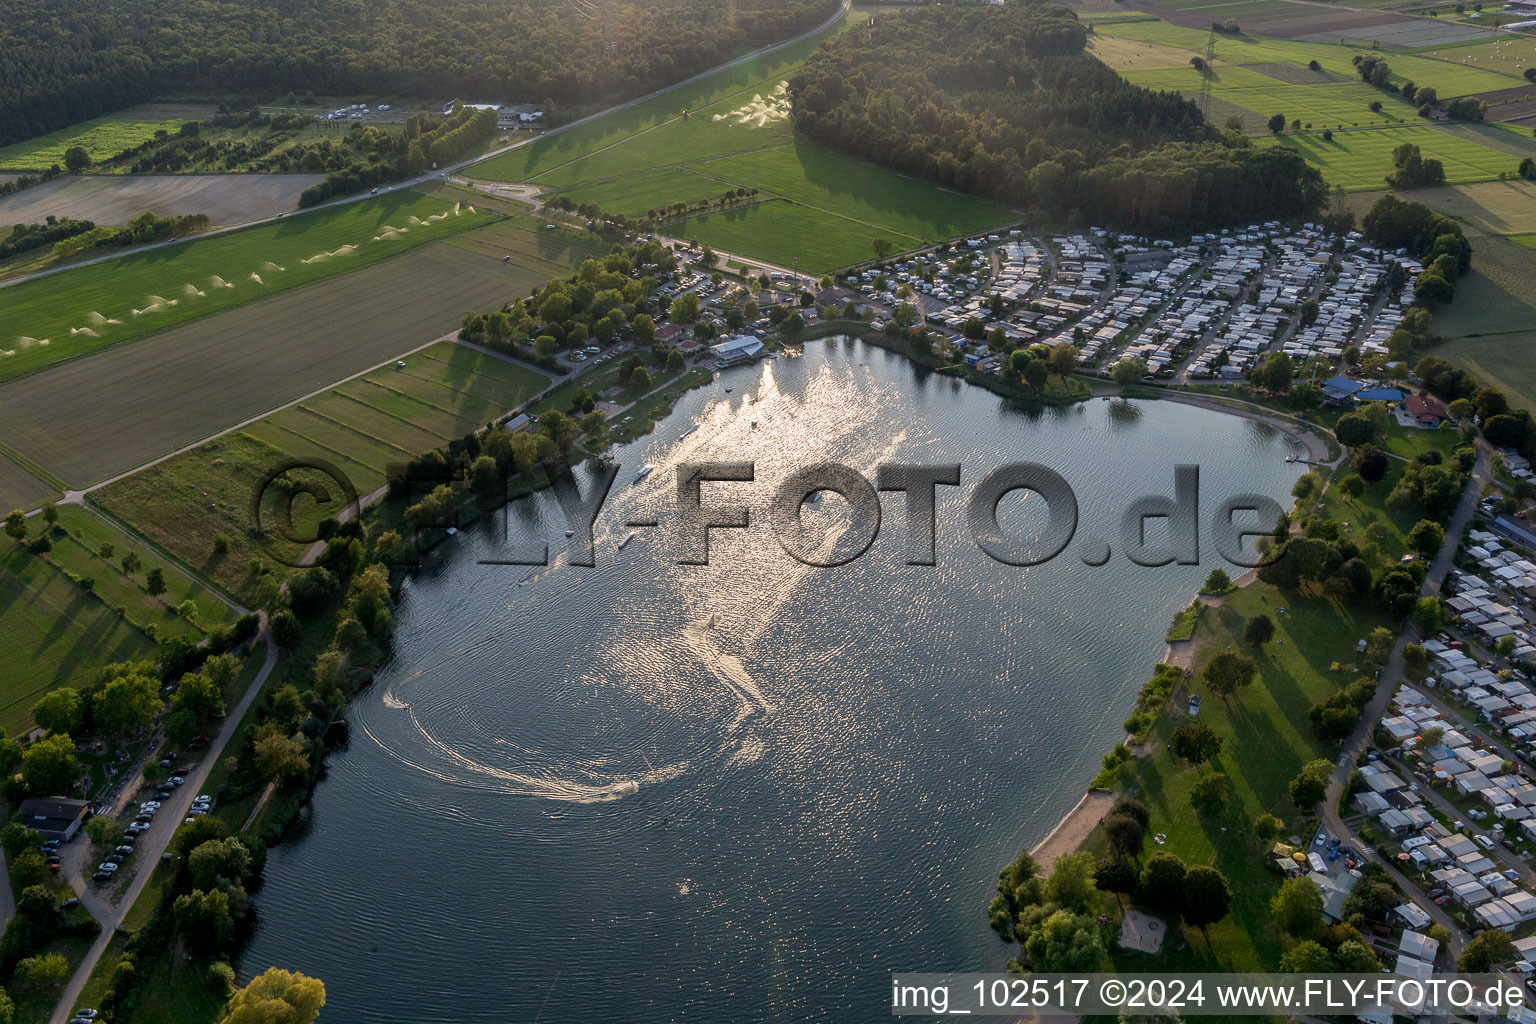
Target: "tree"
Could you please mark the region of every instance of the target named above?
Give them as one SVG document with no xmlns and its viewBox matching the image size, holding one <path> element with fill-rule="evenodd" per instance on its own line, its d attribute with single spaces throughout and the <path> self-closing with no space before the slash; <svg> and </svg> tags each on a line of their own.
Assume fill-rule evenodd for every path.
<svg viewBox="0 0 1536 1024">
<path fill-rule="evenodd" d="M 1075 912 L 1086 911 L 1093 906 L 1097 891 L 1093 881 L 1095 868 L 1093 855 L 1084 851 L 1061 856 L 1056 860 L 1045 886 L 1045 894 L 1048 901 Z"/>
<path fill-rule="evenodd" d="M 1226 650 L 1217 654 L 1207 665 L 1203 674 L 1207 686 L 1215 693 L 1224 697 L 1232 696 L 1238 689 L 1251 683 L 1256 670 L 1255 664 L 1248 656 L 1236 651 Z"/>
<path fill-rule="evenodd" d="M 145 589 L 152 596 L 157 596 L 164 593 L 167 589 L 165 584 L 163 570 L 157 566 L 149 570 L 145 578 Z"/>
<path fill-rule="evenodd" d="M 115 676 L 94 698 L 93 720 L 97 729 L 109 736 L 125 736 L 149 724 L 162 707 L 159 692 L 159 680 L 145 666 L 125 666 L 124 674 Z"/>
<path fill-rule="evenodd" d="M 1151 905 L 1167 910 L 1174 910 L 1182 896 L 1183 881 L 1187 870 L 1182 860 L 1170 852 L 1156 852 L 1149 857 L 1143 867 L 1140 878 L 1141 886 L 1146 898 Z"/>
<path fill-rule="evenodd" d="M 1196 721 L 1183 725 L 1175 730 L 1169 742 L 1169 749 L 1176 756 L 1198 767 L 1216 757 L 1222 747 L 1223 739 L 1204 723 Z"/>
<path fill-rule="evenodd" d="M 1437 523 L 1431 520 L 1422 519 L 1412 527 L 1406 538 L 1407 548 L 1427 559 L 1431 559 L 1440 552 L 1445 540 L 1445 530 Z"/>
<path fill-rule="evenodd" d="M 1296 939 L 1309 939 L 1320 935 L 1324 926 L 1323 913 L 1325 905 L 1324 897 L 1315 883 L 1305 876 L 1286 879 L 1270 902 L 1271 916 L 1276 926 Z"/>
<path fill-rule="evenodd" d="M 220 686 L 204 672 L 184 674 L 171 699 L 172 710 L 188 712 L 201 726 L 223 717 L 226 713 L 224 694 Z"/>
<path fill-rule="evenodd" d="M 1441 606 L 1438 598 L 1431 596 L 1418 599 L 1410 612 L 1410 619 L 1418 630 L 1421 636 L 1432 636 L 1439 628 L 1442 621 Z"/>
<path fill-rule="evenodd" d="M 1114 857 L 1100 862 L 1095 872 L 1094 878 L 1096 887 L 1101 891 L 1115 893 L 1119 903 L 1121 896 L 1136 893 L 1138 886 L 1137 870 L 1126 860 L 1120 857 Z M 1121 820 L 1130 820 L 1121 815 Z"/>
<path fill-rule="evenodd" d="M 79 692 L 71 687 L 59 687 L 44 696 L 32 706 L 32 717 L 39 726 L 53 733 L 72 734 L 78 732 L 83 718 L 83 709 Z"/>
<path fill-rule="evenodd" d="M 1129 387 L 1140 383 L 1147 371 L 1146 361 L 1139 357 L 1127 359 L 1121 359 L 1116 363 L 1111 372 L 1112 379 L 1119 385 L 1123 387 Z"/>
<path fill-rule="evenodd" d="M 248 986 L 232 994 L 219 1024 L 313 1024 L 325 1002 L 325 990 L 322 981 L 298 973 L 272 967 L 252 980 Z"/>
<path fill-rule="evenodd" d="M 1277 113 L 1270 117 L 1268 121 L 1269 130 L 1274 134 L 1278 135 L 1284 131 L 1287 124 L 1287 117 L 1282 113 Z"/>
<path fill-rule="evenodd" d="M 1078 355 L 1077 347 L 1069 342 L 1061 342 L 1051 348 L 1047 361 L 1050 372 L 1059 376 L 1064 376 L 1071 373 L 1076 367 Z"/>
<path fill-rule="evenodd" d="M 29 792 L 41 795 L 57 795 L 67 793 L 81 774 L 81 767 L 76 757 L 73 742 L 67 734 L 54 734 L 26 746 L 22 756 L 22 780 Z"/>
<path fill-rule="evenodd" d="M 1252 379 L 1254 384 L 1274 394 L 1282 393 L 1290 388 L 1294 377 L 1294 369 L 1292 361 L 1288 354 L 1281 352 L 1271 354 L 1262 365 L 1253 370 Z"/>
<path fill-rule="evenodd" d="M 1378 973 L 1381 969 L 1381 964 L 1375 953 L 1360 940 L 1350 939 L 1340 944 L 1333 952 L 1333 970 L 1342 973 Z"/>
<path fill-rule="evenodd" d="M 1349 448 L 1358 448 L 1370 442 L 1375 437 L 1375 429 L 1369 420 L 1357 413 L 1350 413 L 1340 418 L 1335 428 L 1335 434 L 1341 444 Z"/>
<path fill-rule="evenodd" d="M 680 373 L 686 368 L 686 360 L 683 354 L 680 350 L 673 349 L 668 353 L 667 362 L 667 367 L 668 371 L 675 374 Z"/>
<path fill-rule="evenodd" d="M 1327 950 L 1316 941 L 1308 940 L 1300 943 L 1283 954 L 1280 963 L 1280 970 L 1287 973 L 1309 974 L 1327 973 L 1333 970 L 1333 961 Z"/>
<path fill-rule="evenodd" d="M 1345 476 L 1340 480 L 1338 485 L 1341 492 L 1352 501 L 1357 501 L 1363 494 L 1365 485 L 1364 480 L 1357 474 L 1350 474 Z"/>
<path fill-rule="evenodd" d="M 894 244 L 887 238 L 880 237 L 871 241 L 871 251 L 877 259 L 883 260 L 889 257 L 894 251 Z"/>
<path fill-rule="evenodd" d="M 1275 627 L 1273 621 L 1265 614 L 1261 613 L 1249 619 L 1245 626 L 1243 635 L 1246 642 L 1251 645 L 1257 647 L 1269 642 L 1275 636 Z"/>
<path fill-rule="evenodd" d="M 1219 921 L 1227 915 L 1231 909 L 1232 897 L 1228 883 L 1223 874 L 1214 867 L 1199 865 L 1189 868 L 1184 878 L 1181 911 L 1186 922 L 1200 928 L 1203 934 L 1209 924 Z"/>
<path fill-rule="evenodd" d="M 96 815 L 86 822 L 84 829 L 89 839 L 99 847 L 115 847 L 119 843 L 123 833 L 123 829 L 111 817 L 103 815 Z"/>
<path fill-rule="evenodd" d="M 1377 483 L 1385 477 L 1389 464 L 1386 453 L 1374 447 L 1362 449 L 1356 456 L 1354 465 L 1357 474 L 1367 483 Z"/>
<path fill-rule="evenodd" d="M 1227 572 L 1219 567 L 1212 570 L 1206 579 L 1201 592 L 1216 595 L 1223 594 L 1232 589 L 1233 584 Z"/>
<path fill-rule="evenodd" d="M 178 896 L 173 905 L 173 915 L 178 927 L 186 938 L 188 947 L 204 955 L 211 955 L 226 949 L 232 942 L 234 935 L 234 919 L 231 909 L 229 896 L 224 890 L 214 889 L 206 891 L 197 890 Z"/>
<path fill-rule="evenodd" d="M 1122 858 L 1138 856 L 1144 843 L 1145 827 L 1130 815 L 1113 813 L 1104 819 L 1104 827 L 1106 838 L 1111 848 Z"/>
<path fill-rule="evenodd" d="M 1374 664 L 1385 664 L 1395 643 L 1395 638 L 1391 631 L 1383 627 L 1376 627 L 1367 639 L 1366 657 Z"/>
<path fill-rule="evenodd" d="M 187 866 L 194 888 L 208 890 L 218 887 L 221 881 L 240 886 L 250 871 L 252 860 L 249 850 L 235 837 L 202 842 L 188 855 Z"/>
<path fill-rule="evenodd" d="M 70 976 L 70 966 L 65 957 L 57 953 L 48 953 L 21 959 L 14 968 L 14 976 L 17 981 L 26 986 L 42 989 L 62 984 Z"/>
<path fill-rule="evenodd" d="M 257 741 L 254 747 L 256 762 L 261 777 L 280 786 L 296 776 L 303 774 L 309 767 L 309 760 L 302 745 L 290 737 L 274 734 Z"/>
<path fill-rule="evenodd" d="M 1053 913 L 1034 929 L 1023 944 L 1030 962 L 1038 971 L 1052 973 L 1090 972 L 1096 970 L 1102 963 L 1104 952 L 1097 924 L 1093 917 L 1073 914 L 1063 908 Z"/>
<path fill-rule="evenodd" d="M 1325 794 L 1332 767 L 1330 761 L 1318 759 L 1308 763 L 1289 783 L 1289 794 L 1293 802 L 1298 808 L 1305 809 L 1310 808 L 1321 802 Z"/>
<path fill-rule="evenodd" d="M 69 173 L 76 174 L 88 169 L 92 166 L 93 162 L 88 152 L 82 146 L 71 146 L 64 152 L 64 167 Z"/>
<path fill-rule="evenodd" d="M 1255 819 L 1252 826 L 1255 836 L 1263 843 L 1267 845 L 1275 840 L 1283 826 L 1283 822 L 1273 814 L 1266 813 L 1258 815 Z"/>
<path fill-rule="evenodd" d="M 1192 788 L 1190 797 L 1191 805 L 1200 813 L 1214 817 L 1226 808 L 1228 800 L 1228 780 L 1224 773 L 1214 772 L 1198 779 Z"/>
<path fill-rule="evenodd" d="M 1516 960 L 1519 955 L 1510 936 L 1499 928 L 1491 928 L 1471 940 L 1466 946 L 1457 963 L 1461 971 L 1467 973 L 1487 973 L 1495 967 Z"/>
<path fill-rule="evenodd" d="M 1036 391 L 1041 390 L 1046 385 L 1049 374 L 1049 370 L 1046 360 L 1032 359 L 1025 366 L 1022 373 L 1022 377 L 1025 383 Z"/>
</svg>

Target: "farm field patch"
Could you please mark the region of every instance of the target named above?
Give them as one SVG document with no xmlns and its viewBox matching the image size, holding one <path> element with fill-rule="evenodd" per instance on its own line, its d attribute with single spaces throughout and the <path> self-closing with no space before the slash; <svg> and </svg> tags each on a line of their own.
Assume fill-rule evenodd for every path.
<svg viewBox="0 0 1536 1024">
<path fill-rule="evenodd" d="M 1419 51 L 1415 55 L 1459 63 L 1522 78 L 1526 69 L 1536 66 L 1536 37 L 1520 34 L 1506 34 L 1495 39 L 1451 47 L 1445 46 Z"/>
<path fill-rule="evenodd" d="M 1398 192 L 1400 198 L 1422 202 L 1450 216 L 1457 218 L 1490 234 L 1507 235 L 1536 232 L 1536 183 L 1520 180 L 1507 180 L 1476 183 L 1445 188 L 1439 187 Z M 1368 209 L 1367 205 L 1357 210 L 1361 216 Z"/>
<path fill-rule="evenodd" d="M 108 485 L 92 495 L 100 505 L 202 571 L 232 593 L 245 595 L 256 583 L 247 564 L 262 551 L 250 509 L 253 491 L 273 468 L 291 459 L 320 459 L 337 467 L 361 495 L 383 484 L 387 467 L 483 425 L 493 415 L 509 411 L 545 385 L 543 375 L 451 341 L 405 358 L 406 369 L 382 369 Z M 317 507 L 307 495 L 294 501 L 295 519 L 339 512 L 345 502 L 334 484 L 325 485 L 330 504 Z M 215 538 L 227 537 L 230 551 L 221 556 L 213 555 Z"/>
<path fill-rule="evenodd" d="M 1498 381 L 1516 403 L 1536 412 L 1536 250 L 1514 243 L 1520 241 L 1536 242 L 1531 235 L 1505 239 L 1474 230 L 1467 231 L 1473 246 L 1473 269 L 1458 282 L 1454 302 L 1436 314 L 1433 330 L 1437 336 L 1449 339 L 1432 350 L 1457 365 L 1475 371 L 1485 379 Z"/>
<path fill-rule="evenodd" d="M 1310 61 L 1316 59 L 1324 70 L 1357 82 L 1358 78 L 1352 57 L 1372 52 L 1368 41 L 1353 45 L 1272 38 L 1244 33 L 1237 35 L 1218 34 L 1215 41 L 1215 58 L 1223 64 L 1234 65 L 1286 62 L 1307 66 Z M 1409 53 L 1387 51 L 1382 53 L 1391 67 L 1393 84 L 1400 85 L 1407 80 L 1435 87 L 1442 98 L 1520 85 L 1521 80 L 1496 70 L 1464 65 Z M 1204 53 L 1208 30 L 1185 27 L 1158 20 L 1095 22 L 1095 31 L 1104 35 L 1155 43 Z M 1378 98 L 1389 99 L 1384 92 Z"/>
<path fill-rule="evenodd" d="M 1444 163 L 1447 182 L 1452 184 L 1491 180 L 1510 170 L 1511 159 L 1508 155 L 1434 126 L 1418 126 L 1336 132 L 1329 141 L 1318 132 L 1279 136 L 1275 143 L 1297 150 L 1311 164 L 1318 167 L 1330 184 L 1342 185 L 1348 190 L 1378 190 L 1384 187 L 1385 176 L 1393 170 L 1392 152 L 1399 144 L 1412 143 L 1420 146 L 1424 154 L 1439 159 Z"/>
<path fill-rule="evenodd" d="M 97 353 L 0 386 L 0 436 L 26 456 L 76 487 L 100 481 L 357 373 L 454 329 L 465 310 L 510 301 L 544 276 L 441 243 L 426 246 L 375 265 L 278 296 L 269 297 L 134 344 Z"/>
<path fill-rule="evenodd" d="M 741 185 L 754 186 L 804 205 L 877 228 L 926 241 L 975 232 L 1014 219 L 1014 215 L 1003 206 L 973 197 L 943 190 L 929 182 L 912 178 L 802 142 L 797 144 L 698 164 L 696 170 Z"/>
<path fill-rule="evenodd" d="M 578 186 L 566 193 L 575 201 L 594 204 L 607 213 L 622 214 L 633 217 L 643 215 L 649 210 L 679 202 L 688 203 L 717 197 L 728 187 L 720 181 L 682 168 L 639 173 L 610 181 Z"/>
<path fill-rule="evenodd" d="M 688 218 L 667 226 L 668 235 L 695 241 L 726 252 L 744 254 L 783 266 L 793 266 L 797 259 L 801 272 L 819 274 L 872 258 L 871 242 L 882 237 L 892 240 L 898 250 L 917 246 L 919 240 L 783 201 L 771 201 L 746 208 Z"/>
<path fill-rule="evenodd" d="M 1087 51 L 1110 68 L 1120 72 L 1158 68 L 1173 68 L 1187 66 L 1190 59 L 1198 54 L 1194 51 L 1175 47 L 1099 34 L 1090 36 Z"/>
<path fill-rule="evenodd" d="M 0 451 L 0 511 L 8 511 L 15 508 L 31 509 L 37 507 L 48 498 L 58 496 L 58 490 L 51 484 L 41 479 Z"/>
<path fill-rule="evenodd" d="M 0 170 L 45 170 L 55 163 L 63 166 L 65 150 L 75 146 L 83 147 L 94 161 L 102 160 L 153 138 L 158 131 L 176 132 L 183 119 L 149 119 L 133 117 L 104 117 L 80 123 L 22 142 L 0 148 Z"/>
<path fill-rule="evenodd" d="M 1289 84 L 1276 80 L 1273 74 L 1237 66 L 1219 65 L 1208 70 L 1214 96 L 1268 118 L 1271 114 L 1284 113 L 1289 121 L 1297 117 L 1319 129 L 1403 124 L 1417 121 L 1415 108 L 1399 96 L 1390 95 L 1359 81 L 1339 81 L 1327 84 Z M 1123 77 L 1136 84 L 1151 88 L 1178 91 L 1190 96 L 1201 91 L 1204 76 L 1191 67 L 1125 73 Z M 1368 108 L 1375 101 L 1382 101 L 1382 112 L 1373 112 Z M 1306 65 L 1290 65 L 1306 73 Z"/>
<path fill-rule="evenodd" d="M 0 728 L 10 737 L 24 732 L 31 726 L 30 707 L 46 691 L 87 677 L 104 664 L 140 657 L 152 651 L 154 645 L 141 631 L 100 600 L 73 583 L 49 563 L 10 543 L 0 553 L 0 618 L 10 655 L 0 667 Z"/>
<path fill-rule="evenodd" d="M 231 307 L 375 263 L 439 238 L 489 222 L 497 216 L 412 192 L 398 192 L 214 237 L 194 240 L 63 271 L 5 287 L 0 293 L 0 381 L 173 327 Z"/>
<path fill-rule="evenodd" d="M 67 176 L 0 198 L 0 224 L 42 222 L 47 215 L 90 220 L 98 224 L 119 225 L 147 211 L 165 217 L 205 213 L 216 227 L 267 218 L 295 208 L 301 191 L 324 178 L 324 174 L 260 175 L 227 175 Z"/>
<path fill-rule="evenodd" d="M 739 95 L 741 99 L 728 105 L 733 108 L 750 99 L 752 93 L 770 89 L 789 76 L 823 40 L 840 31 L 849 23 L 845 20 L 826 32 L 713 75 L 692 84 L 526 145 L 473 167 L 474 176 L 490 180 L 524 181 L 674 120 L 680 120 L 684 111 L 690 112 L 690 121 L 726 111 L 713 108 Z M 622 169 L 626 172 L 656 164 L 634 164 Z"/>
<path fill-rule="evenodd" d="M 1379 43 L 1383 49 L 1390 47 L 1409 49 L 1449 45 L 1487 38 L 1490 29 L 1485 26 L 1462 24 L 1446 19 L 1402 18 L 1374 24 L 1341 25 L 1325 29 L 1316 33 L 1298 34 L 1296 38 L 1309 41 L 1337 41 L 1369 46 Z"/>
</svg>

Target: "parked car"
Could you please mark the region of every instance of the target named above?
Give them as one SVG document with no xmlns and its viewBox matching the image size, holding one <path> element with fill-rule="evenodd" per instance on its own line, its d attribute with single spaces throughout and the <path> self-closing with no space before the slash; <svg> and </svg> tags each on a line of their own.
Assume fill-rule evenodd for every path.
<svg viewBox="0 0 1536 1024">
<path fill-rule="evenodd" d="M 1494 847 L 1494 841 L 1486 835 L 1481 834 L 1477 834 L 1472 837 L 1476 843 L 1484 849 L 1491 851 Z"/>
<path fill-rule="evenodd" d="M 114 853 L 118 855 L 125 856 L 131 855 L 134 851 L 134 847 L 131 845 L 120 845 L 115 848 Z"/>
<path fill-rule="evenodd" d="M 108 880 L 112 877 L 111 873 L 101 871 L 97 871 L 92 876 L 92 881 L 97 882 L 102 882 Z"/>
<path fill-rule="evenodd" d="M 109 860 L 99 865 L 97 870 L 106 872 L 110 874 L 118 870 L 119 865 Z"/>
</svg>

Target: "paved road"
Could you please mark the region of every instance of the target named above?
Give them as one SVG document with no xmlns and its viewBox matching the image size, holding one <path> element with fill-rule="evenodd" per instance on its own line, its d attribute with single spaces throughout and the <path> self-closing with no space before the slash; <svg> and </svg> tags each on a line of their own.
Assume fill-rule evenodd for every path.
<svg viewBox="0 0 1536 1024">
<path fill-rule="evenodd" d="M 797 36 L 757 50 L 673 84 L 550 130 L 413 178 L 381 187 L 378 192 L 384 194 L 442 180 L 477 163 L 494 158 L 545 138 L 565 132 L 602 117 L 618 112 L 695 83 L 710 76 L 801 42 L 829 29 L 845 18 L 853 0 L 844 0 L 839 9 L 822 24 Z M 275 216 L 232 225 L 185 237 L 117 251 L 90 259 L 21 276 L 0 283 L 0 289 L 54 274 L 135 254 L 185 243 L 284 219 L 290 215 L 280 214 Z M 374 197 L 372 193 L 362 193 L 306 208 L 295 216 L 366 200 Z"/>
<path fill-rule="evenodd" d="M 1376 693 L 1362 714 L 1359 724 L 1343 746 L 1319 810 L 1323 824 L 1334 835 L 1343 837 L 1362 850 L 1374 861 L 1382 863 L 1370 846 L 1359 839 L 1344 823 L 1337 808 L 1355 761 L 1369 743 L 1376 725 L 1388 709 L 1393 695 L 1404 678 L 1403 659 L 1405 646 L 1419 639 L 1416 629 L 1410 623 L 1399 637 L 1382 671 Z M 1464 495 L 1446 530 L 1445 543 L 1429 568 L 1420 591 L 1420 597 L 1438 594 L 1453 564 L 1463 531 L 1474 515 L 1484 486 L 1491 480 L 1491 449 L 1480 438 L 1477 443 L 1477 457 Z M 1453 952 L 1466 938 L 1449 917 L 1414 885 L 1410 884 L 1389 864 L 1385 864 L 1404 891 L 1437 922 L 1449 928 L 1454 936 Z"/>
<path fill-rule="evenodd" d="M 156 824 L 141 838 L 129 863 L 135 875 L 119 900 L 113 903 L 98 890 L 86 885 L 81 893 L 82 903 L 101 924 L 103 930 L 66 986 L 51 1018 L 51 1024 L 67 1024 L 81 992 L 118 928 L 146 886 L 152 872 L 185 817 L 194 795 L 201 790 L 213 765 L 218 762 L 239 724 L 278 662 L 278 649 L 264 628 L 258 639 L 266 642 L 266 655 L 261 669 L 237 705 L 229 710 L 219 733 L 183 785 L 175 790 L 156 815 Z"/>
</svg>

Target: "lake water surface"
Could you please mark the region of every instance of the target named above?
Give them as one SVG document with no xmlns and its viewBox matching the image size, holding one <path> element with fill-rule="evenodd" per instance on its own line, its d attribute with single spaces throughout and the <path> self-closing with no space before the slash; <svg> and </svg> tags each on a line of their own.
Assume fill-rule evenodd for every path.
<svg viewBox="0 0 1536 1024">
<path fill-rule="evenodd" d="M 498 529 L 463 530 L 403 590 L 394 660 L 353 706 L 351 744 L 334 754 L 301 834 L 270 854 L 258 903 L 263 923 L 241 966 L 249 974 L 275 964 L 322 977 L 329 993 L 323 1019 L 351 1022 L 864 1022 L 885 1019 L 890 971 L 999 969 L 1011 952 L 987 927 L 985 912 L 999 866 L 1041 838 L 1078 799 L 1162 649 L 1166 625 L 1218 560 L 1203 532 L 1201 566 L 1137 567 L 1119 555 L 1119 520 L 1140 494 L 1172 494 L 1175 464 L 1200 465 L 1202 530 L 1218 500 L 1243 491 L 1283 498 L 1302 468 L 1283 460 L 1297 449 L 1279 433 L 1257 422 L 1169 403 L 1102 401 L 1031 412 L 861 342 L 810 342 L 803 356 L 732 369 L 686 397 L 653 434 L 615 452 L 623 468 L 597 524 L 597 567 L 530 569 L 478 564 L 507 554 Z M 783 553 L 766 522 L 771 489 L 791 471 L 821 460 L 843 462 L 871 477 L 880 462 L 961 462 L 962 487 L 939 489 L 937 567 L 906 566 L 904 499 L 886 494 L 881 536 L 861 559 L 837 568 L 807 568 Z M 963 499 L 989 470 L 1025 459 L 1051 465 L 1072 484 L 1081 510 L 1078 537 L 1108 537 L 1116 554 L 1101 568 L 1082 564 L 1074 547 L 1050 564 L 1023 569 L 992 562 L 969 538 Z M 751 529 L 714 531 L 710 566 L 680 566 L 669 533 L 678 461 L 756 461 L 756 483 L 706 484 L 706 501 L 740 496 L 754 507 Z M 564 520 L 547 494 L 515 505 L 509 529 L 564 550 Z M 1038 523 L 1040 500 L 1010 496 L 1002 505 L 1003 522 L 1022 531 Z M 628 519 L 650 512 L 662 521 L 619 552 Z M 805 511 L 810 527 L 843 521 L 841 498 Z M 646 481 L 631 483 L 643 463 L 658 465 Z"/>
</svg>

